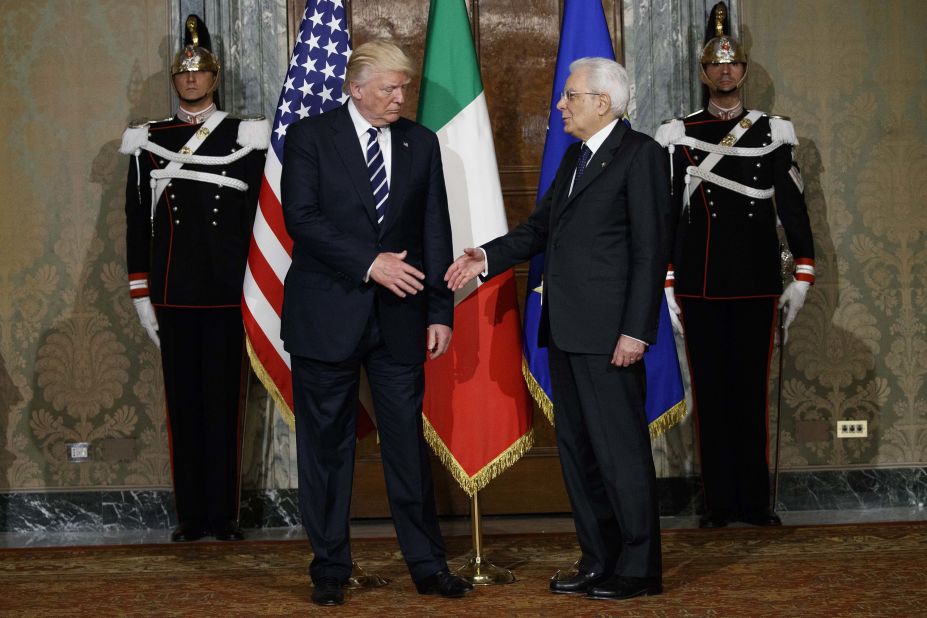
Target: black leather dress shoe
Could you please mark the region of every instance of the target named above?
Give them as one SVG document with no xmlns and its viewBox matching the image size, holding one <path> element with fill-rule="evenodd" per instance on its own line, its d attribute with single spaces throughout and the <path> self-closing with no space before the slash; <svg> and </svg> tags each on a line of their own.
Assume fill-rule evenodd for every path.
<svg viewBox="0 0 927 618">
<path fill-rule="evenodd" d="M 707 513 L 699 518 L 699 528 L 718 528 L 725 527 L 729 524 L 728 519 L 722 516 L 711 513 Z"/>
<path fill-rule="evenodd" d="M 443 597 L 448 598 L 458 598 L 463 596 L 473 589 L 473 585 L 465 579 L 451 574 L 448 570 L 443 570 L 414 583 L 419 594 L 439 594 Z"/>
<path fill-rule="evenodd" d="M 660 577 L 637 577 L 613 576 L 604 582 L 589 588 L 586 593 L 588 598 L 614 600 L 627 599 L 639 596 L 658 595 L 662 593 L 662 585 Z"/>
<path fill-rule="evenodd" d="M 189 524 L 179 524 L 172 532 L 170 537 L 172 542 L 186 542 L 195 541 L 204 537 L 205 535 L 203 528 Z"/>
<path fill-rule="evenodd" d="M 609 575 L 593 572 L 580 572 L 572 577 L 560 580 L 551 580 L 549 586 L 551 592 L 559 594 L 585 594 L 589 588 L 605 581 L 609 578 Z"/>
<path fill-rule="evenodd" d="M 771 511 L 761 513 L 747 514 L 741 519 L 746 523 L 758 526 L 781 526 L 782 524 L 781 520 L 775 512 Z"/>
<path fill-rule="evenodd" d="M 214 535 L 217 540 L 228 541 L 242 541 L 245 537 L 243 530 L 233 521 L 229 521 L 224 524 L 214 528 Z"/>
<path fill-rule="evenodd" d="M 314 588 L 311 596 L 311 600 L 318 605 L 327 606 L 332 606 L 344 604 L 344 595 L 341 583 L 336 579 L 332 577 L 320 577 L 314 584 Z"/>
</svg>

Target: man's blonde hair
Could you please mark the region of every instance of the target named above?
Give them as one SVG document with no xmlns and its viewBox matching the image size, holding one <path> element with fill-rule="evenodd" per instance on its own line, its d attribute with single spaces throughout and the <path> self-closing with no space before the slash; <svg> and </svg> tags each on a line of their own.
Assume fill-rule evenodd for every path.
<svg viewBox="0 0 927 618">
<path fill-rule="evenodd" d="M 361 45 L 354 50 L 347 64 L 345 79 L 343 85 L 343 92 L 350 95 L 350 86 L 352 82 L 362 85 L 371 79 L 373 73 L 392 71 L 402 73 L 411 78 L 416 73 L 411 61 L 399 47 L 385 40 L 379 39 L 367 42 Z"/>
</svg>

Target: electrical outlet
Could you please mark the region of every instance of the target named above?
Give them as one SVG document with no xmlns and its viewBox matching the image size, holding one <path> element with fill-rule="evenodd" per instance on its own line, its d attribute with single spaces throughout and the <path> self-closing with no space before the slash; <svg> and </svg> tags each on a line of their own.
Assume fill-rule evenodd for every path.
<svg viewBox="0 0 927 618">
<path fill-rule="evenodd" d="M 66 443 L 67 458 L 69 462 L 81 462 L 88 461 L 90 457 L 89 448 L 90 450 L 90 443 L 86 442 L 80 442 L 78 443 Z"/>
<path fill-rule="evenodd" d="M 865 420 L 839 420 L 837 423 L 837 438 L 864 438 L 868 436 L 868 422 Z"/>
</svg>

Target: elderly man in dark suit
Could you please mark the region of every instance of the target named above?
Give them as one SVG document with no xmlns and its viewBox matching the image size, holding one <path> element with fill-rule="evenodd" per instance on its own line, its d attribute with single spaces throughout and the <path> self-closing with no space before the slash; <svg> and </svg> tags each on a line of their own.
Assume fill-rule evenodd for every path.
<svg viewBox="0 0 927 618">
<path fill-rule="evenodd" d="M 435 507 L 428 449 L 423 437 L 421 417 L 426 350 L 433 359 L 446 352 L 452 335 L 453 297 L 440 278 L 452 260 L 451 230 L 438 139 L 432 131 L 399 116 L 413 69 L 410 61 L 397 46 L 379 40 L 358 46 L 348 64 L 344 89 L 351 97 L 345 106 L 289 126 L 281 181 L 282 203 L 287 229 L 294 241 L 292 263 L 285 282 L 281 335 L 292 358 L 297 441 L 300 511 L 315 555 L 308 571 L 315 586 L 312 598 L 319 605 L 335 605 L 343 602 L 342 586 L 351 574 L 349 515 L 355 450 L 355 420 L 360 369 L 366 368 L 376 411 L 388 497 L 400 546 L 419 593 L 461 597 L 473 586 L 449 573 Z"/>
<path fill-rule="evenodd" d="M 605 58 L 584 58 L 574 62 L 559 104 L 565 131 L 583 141 L 567 149 L 553 183 L 527 221 L 507 234 L 460 256 L 444 276 L 450 289 L 457 290 L 477 275 L 489 278 L 543 251 L 546 255 L 539 343 L 548 345 L 557 436 L 560 458 L 582 552 L 577 576 L 550 582 L 554 593 L 583 593 L 593 598 L 619 599 L 662 592 L 660 536 L 654 468 L 644 407 L 645 373 L 641 359 L 649 342 L 655 341 L 663 282 L 663 265 L 668 253 L 669 213 L 668 178 L 660 148 L 651 138 L 630 129 L 620 120 L 629 99 L 628 77 L 622 66 Z"/>
</svg>

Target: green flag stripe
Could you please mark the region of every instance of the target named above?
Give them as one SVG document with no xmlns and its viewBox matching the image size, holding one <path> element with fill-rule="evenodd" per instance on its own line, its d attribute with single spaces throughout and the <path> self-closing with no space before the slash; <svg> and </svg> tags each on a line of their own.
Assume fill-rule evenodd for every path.
<svg viewBox="0 0 927 618">
<path fill-rule="evenodd" d="M 434 131 L 438 131 L 483 91 L 469 21 L 464 0 L 431 0 L 417 121 Z"/>
</svg>

